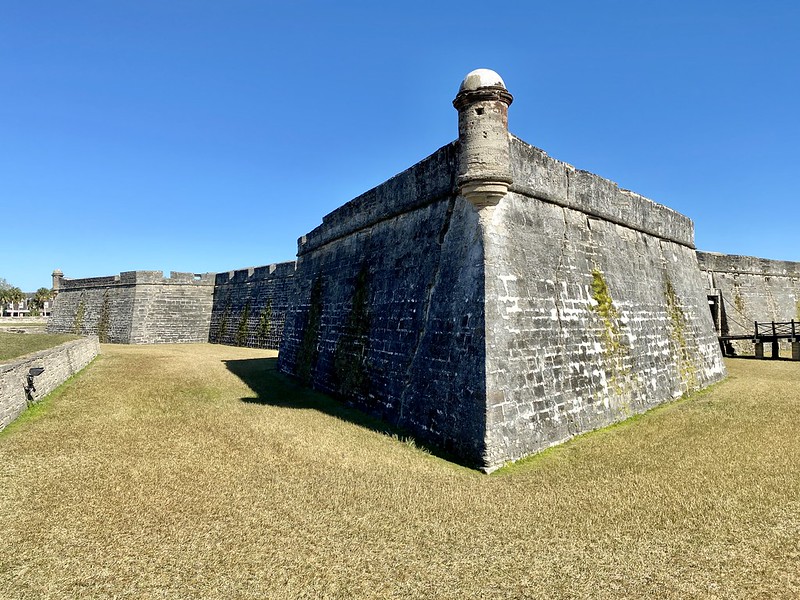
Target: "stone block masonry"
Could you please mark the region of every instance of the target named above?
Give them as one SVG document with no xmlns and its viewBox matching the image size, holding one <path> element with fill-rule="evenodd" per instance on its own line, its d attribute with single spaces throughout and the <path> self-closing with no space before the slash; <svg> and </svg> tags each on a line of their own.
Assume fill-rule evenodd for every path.
<svg viewBox="0 0 800 600">
<path fill-rule="evenodd" d="M 68 342 L 55 347 L 25 356 L 8 363 L 0 364 L 0 431 L 4 428 L 31 404 L 50 393 L 70 377 L 80 371 L 96 357 L 99 351 L 99 344 L 96 336 Z M 30 368 L 44 367 L 42 374 L 33 378 L 35 391 L 29 388 L 27 378 Z"/>
<path fill-rule="evenodd" d="M 693 229 L 690 219 L 594 175 L 577 170 L 512 137 L 513 189 L 484 219 L 487 361 L 487 466 L 520 458 L 581 433 L 625 418 L 719 380 L 724 370 L 693 248 Z"/>
<path fill-rule="evenodd" d="M 295 261 L 216 274 L 209 340 L 214 343 L 261 348 L 278 349 L 282 337 L 286 312 L 294 299 L 293 281 L 295 269 Z"/>
<path fill-rule="evenodd" d="M 296 275 L 297 302 L 288 312 L 278 367 L 321 390 L 337 394 L 457 457 L 463 463 L 489 471 L 585 431 L 604 426 L 722 379 L 725 373 L 693 245 L 693 227 L 690 219 L 606 180 L 556 160 L 507 133 L 507 109 L 513 100 L 496 73 L 479 69 L 465 78 L 454 104 L 459 112 L 459 140 L 325 217 L 321 226 L 299 240 Z"/>
<path fill-rule="evenodd" d="M 214 275 L 210 273 L 200 274 L 171 272 L 169 279 L 163 277 L 160 272 L 137 271 L 130 342 L 134 344 L 159 343 L 196 343 L 208 341 L 211 310 L 213 302 Z"/>
<path fill-rule="evenodd" d="M 297 303 L 288 310 L 278 368 L 319 389 L 351 401 L 368 412 L 413 433 L 420 440 L 443 449 L 470 465 L 481 464 L 485 423 L 484 384 L 485 353 L 483 283 L 483 255 L 479 237 L 477 213 L 467 201 L 457 196 L 454 189 L 458 147 L 452 144 L 325 217 L 322 225 L 300 240 L 296 276 Z"/>
<path fill-rule="evenodd" d="M 70 281 L 54 271 L 54 285 L 59 291 L 50 330 L 103 332 L 111 342 L 204 341 L 280 349 L 278 368 L 312 387 L 334 394 L 469 465 L 488 471 L 586 431 L 609 424 L 720 380 L 726 374 L 707 300 L 706 279 L 698 265 L 692 222 L 686 217 L 600 177 L 575 168 L 510 135 L 507 126 L 512 97 L 498 74 L 481 68 L 466 76 L 453 103 L 458 113 L 459 139 L 324 217 L 321 225 L 298 240 L 297 262 L 201 276 L 175 274 L 168 280 L 147 272 L 124 273 L 117 277 Z"/>
<path fill-rule="evenodd" d="M 80 279 L 65 279 L 60 273 L 55 288 L 59 291 L 53 313 L 48 323 L 48 332 L 96 334 L 102 342 L 139 344 L 154 343 L 187 343 L 208 342 L 277 349 L 281 338 L 287 308 L 294 300 L 293 280 L 295 265 L 293 261 L 218 274 L 197 274 L 172 272 L 168 278 L 158 271 L 130 271 L 115 276 Z"/>
<path fill-rule="evenodd" d="M 102 342 L 123 343 L 174 343 L 205 342 L 208 338 L 213 300 L 214 274 L 171 273 L 168 279 L 159 271 L 130 271 L 115 276 L 81 279 L 61 279 L 53 312 L 48 324 L 48 332 L 73 333 L 97 335 Z"/>
<path fill-rule="evenodd" d="M 135 289 L 135 273 L 127 272 L 116 276 L 79 279 L 72 280 L 66 279 L 61 280 L 59 293 L 54 304 L 54 308 L 47 326 L 48 333 L 74 333 L 88 335 L 98 335 L 103 342 L 130 343 Z"/>
<path fill-rule="evenodd" d="M 793 320 L 800 321 L 800 263 L 744 256 L 730 255 L 708 252 L 697 252 L 699 267 L 705 276 L 708 298 L 717 306 L 716 327 L 721 335 L 738 335 L 753 334 L 755 321 L 764 322 L 772 321 L 785 322 Z M 755 351 L 751 341 L 730 341 L 730 346 L 736 353 L 751 355 Z M 780 343 L 786 351 L 790 348 L 788 340 Z"/>
</svg>

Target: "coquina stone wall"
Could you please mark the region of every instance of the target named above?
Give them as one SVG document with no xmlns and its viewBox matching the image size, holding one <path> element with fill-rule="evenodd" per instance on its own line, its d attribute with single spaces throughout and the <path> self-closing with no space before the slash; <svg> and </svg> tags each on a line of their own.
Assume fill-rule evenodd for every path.
<svg viewBox="0 0 800 600">
<path fill-rule="evenodd" d="M 68 342 L 52 348 L 34 353 L 0 365 L 0 431 L 4 428 L 31 404 L 46 396 L 70 377 L 80 371 L 94 359 L 99 352 L 99 343 L 95 336 Z M 30 368 L 43 367 L 44 371 L 33 379 L 35 389 L 29 389 L 27 378 Z"/>
<path fill-rule="evenodd" d="M 102 342 L 127 343 L 204 342 L 208 340 L 214 285 L 214 274 L 172 273 L 167 279 L 160 271 L 131 271 L 116 276 L 81 279 L 62 279 L 52 315 L 48 323 L 48 331 L 97 335 Z"/>
<path fill-rule="evenodd" d="M 688 218 L 590 173 L 580 171 L 503 132 L 511 98 L 496 73 L 479 71 L 467 76 L 454 103 L 459 112 L 460 139 L 324 218 L 322 225 L 299 241 L 296 276 L 297 304 L 289 310 L 278 367 L 323 391 L 334 393 L 408 431 L 421 440 L 455 454 L 461 462 L 487 470 L 698 389 L 724 377 L 725 371 L 707 303 L 705 285 L 693 247 L 693 225 Z"/>
<path fill-rule="evenodd" d="M 214 273 L 198 274 L 171 272 L 170 277 L 166 278 L 159 272 L 137 271 L 130 343 L 136 344 L 159 343 L 196 343 L 208 341 L 211 311 L 213 303 Z"/>
<path fill-rule="evenodd" d="M 63 279 L 47 328 L 49 333 L 71 333 L 99 336 L 103 342 L 130 343 L 136 280 L 136 272 L 127 272 L 114 276 L 77 279 Z"/>
<path fill-rule="evenodd" d="M 286 312 L 293 301 L 295 261 L 287 262 L 217 274 L 215 280 L 209 342 L 260 348 L 278 349 L 283 333 Z"/>
<path fill-rule="evenodd" d="M 288 310 L 278 367 L 317 388 L 347 399 L 368 412 L 414 433 L 419 439 L 444 449 L 470 464 L 481 464 L 485 423 L 484 382 L 485 357 L 483 280 L 483 258 L 477 214 L 471 205 L 453 192 L 458 146 L 452 144 L 325 217 L 321 226 L 299 240 L 296 276 L 297 303 Z"/>
<path fill-rule="evenodd" d="M 725 373 L 707 304 L 704 282 L 698 268 L 693 245 L 693 225 L 688 218 L 604 179 L 554 159 L 516 138 L 511 139 L 512 191 L 485 216 L 487 368 L 487 465 L 492 466 L 533 453 L 577 434 L 617 421 L 719 380 Z"/>
<path fill-rule="evenodd" d="M 800 263 L 744 256 L 730 255 L 708 252 L 697 252 L 699 266 L 706 278 L 707 295 L 718 305 L 717 326 L 722 336 L 753 334 L 755 321 L 764 322 L 773 321 L 784 322 L 792 320 L 800 321 Z M 754 348 L 751 341 L 734 341 L 729 343 L 738 354 L 753 354 Z M 782 342 L 782 346 L 788 349 L 788 342 Z"/>
<path fill-rule="evenodd" d="M 508 109 L 513 99 L 498 74 L 481 68 L 466 77 L 453 103 L 458 112 L 459 140 L 324 217 L 321 225 L 299 240 L 297 261 L 212 276 L 175 276 L 166 281 L 143 271 L 112 278 L 63 282 L 51 323 L 51 331 L 107 331 L 110 341 L 141 343 L 160 341 L 203 341 L 280 348 L 279 369 L 320 390 L 337 395 L 468 464 L 488 471 L 594 428 L 604 426 L 722 379 L 725 371 L 708 303 L 706 277 L 699 269 L 690 219 L 608 181 L 552 158 L 508 133 Z"/>
</svg>

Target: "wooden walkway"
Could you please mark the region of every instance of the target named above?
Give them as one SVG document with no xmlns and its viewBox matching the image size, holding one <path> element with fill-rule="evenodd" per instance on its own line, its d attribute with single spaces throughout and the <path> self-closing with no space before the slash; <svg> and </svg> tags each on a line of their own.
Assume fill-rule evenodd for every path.
<svg viewBox="0 0 800 600">
<path fill-rule="evenodd" d="M 792 320 L 788 322 L 762 322 L 754 321 L 754 332 L 751 334 L 718 336 L 724 356 L 729 345 L 725 342 L 734 341 L 743 341 L 748 340 L 754 342 L 756 358 L 764 358 L 764 343 L 771 343 L 772 349 L 771 358 L 775 359 L 779 358 L 779 347 L 781 339 L 790 342 L 792 349 L 792 360 L 800 360 L 800 321 Z"/>
</svg>

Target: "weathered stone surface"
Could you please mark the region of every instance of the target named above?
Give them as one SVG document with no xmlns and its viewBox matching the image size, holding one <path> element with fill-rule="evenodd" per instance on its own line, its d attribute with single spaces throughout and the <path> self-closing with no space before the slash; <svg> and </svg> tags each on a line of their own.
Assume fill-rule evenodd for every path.
<svg viewBox="0 0 800 600">
<path fill-rule="evenodd" d="M 0 431 L 4 428 L 20 414 L 29 404 L 39 400 L 51 392 L 69 378 L 84 368 L 100 352 L 97 337 L 90 337 L 65 343 L 53 348 L 34 353 L 0 365 Z M 43 372 L 34 378 L 34 390 L 27 391 L 28 382 L 27 378 L 30 368 L 44 368 Z"/>
<path fill-rule="evenodd" d="M 378 186 L 361 195 L 323 217 L 321 225 L 298 240 L 298 255 L 308 252 L 332 241 L 375 224 L 382 220 L 398 216 L 429 203 L 447 198 L 453 194 L 455 183 L 454 165 L 458 159 L 457 143 L 454 142 L 438 150 L 434 154 Z"/>
<path fill-rule="evenodd" d="M 208 340 L 214 285 L 213 274 L 172 273 L 168 279 L 159 271 L 130 271 L 117 276 L 81 279 L 61 279 L 60 288 L 48 326 L 48 331 L 98 335 L 101 341 L 116 343 L 175 343 L 204 342 Z"/>
<path fill-rule="evenodd" d="M 800 321 L 800 263 L 697 251 L 699 267 L 706 276 L 707 295 L 718 298 L 720 309 L 719 323 L 721 335 L 738 335 L 753 334 L 755 321 L 764 322 L 770 321 L 785 322 L 792 320 Z M 755 351 L 751 341 L 734 341 L 729 343 L 737 353 L 750 355 Z M 782 343 L 782 348 L 787 351 L 791 348 L 788 340 Z"/>
<path fill-rule="evenodd" d="M 131 271 L 116 276 L 79 279 L 61 279 L 59 292 L 47 328 L 48 332 L 57 333 L 76 333 L 90 335 L 98 335 L 98 329 L 104 329 L 103 341 L 118 343 L 130 343 L 135 291 L 135 277 Z"/>
<path fill-rule="evenodd" d="M 499 75 L 489 69 L 479 69 L 467 74 L 452 105 L 458 110 L 459 130 L 458 193 L 479 208 L 496 205 L 507 192 L 512 180 L 509 155 L 508 108 L 513 99 Z"/>
<path fill-rule="evenodd" d="M 466 78 L 454 104 L 459 111 L 459 140 L 324 218 L 322 225 L 300 240 L 296 278 L 297 304 L 289 311 L 278 367 L 320 389 L 339 394 L 426 441 L 457 454 L 462 462 L 488 470 L 594 428 L 600 427 L 721 379 L 725 373 L 693 247 L 693 226 L 689 219 L 600 177 L 576 169 L 507 134 L 506 109 L 511 99 L 498 75 L 489 72 Z M 503 195 L 494 184 L 512 190 Z"/>
<path fill-rule="evenodd" d="M 300 242 L 296 275 L 297 303 L 288 310 L 278 368 L 301 378 L 319 389 L 344 397 L 371 413 L 414 433 L 420 440 L 452 452 L 468 464 L 479 466 L 483 463 L 484 429 L 483 371 L 485 362 L 483 311 L 483 261 L 477 214 L 470 203 L 453 195 L 456 158 L 452 144 L 326 217 L 325 223 Z M 358 216 L 360 206 L 367 206 L 366 214 Z"/>
<path fill-rule="evenodd" d="M 693 249 L 571 208 L 554 196 L 547 202 L 512 192 L 497 207 L 486 221 L 485 248 L 486 257 L 487 421 L 487 465 L 488 469 L 543 449 L 575 435 L 608 424 L 703 387 L 725 375 Z M 590 204 L 592 214 L 598 214 L 598 207 L 608 200 L 599 193 Z M 594 188 L 614 195 L 614 186 L 600 183 Z"/>
<path fill-rule="evenodd" d="M 293 301 L 295 261 L 216 274 L 209 341 L 215 343 L 262 348 L 278 349 L 282 336 L 286 312 Z"/>
<path fill-rule="evenodd" d="M 319 389 L 339 394 L 391 422 L 398 423 L 423 440 L 456 453 L 463 462 L 489 470 L 590 429 L 606 425 L 721 379 L 725 374 L 695 256 L 691 220 L 638 195 L 620 191 L 615 184 L 589 174 L 578 174 L 579 185 L 571 187 L 574 169 L 519 141 L 512 144 L 513 171 L 527 193 L 510 193 L 495 207 L 478 211 L 458 196 L 428 202 L 429 196 L 415 196 L 411 180 L 427 171 L 445 189 L 447 164 L 454 170 L 451 145 L 368 194 L 372 218 L 354 218 L 360 199 L 332 214 L 313 234 L 314 244 L 300 240 L 297 271 L 298 303 L 289 313 L 279 361 L 281 370 L 303 377 Z M 361 345 L 345 343 L 359 271 L 365 264 L 370 285 L 364 310 L 370 317 Z M 343 390 L 336 367 L 337 353 L 349 352 L 344 368 L 358 367 L 363 387 Z"/>
<path fill-rule="evenodd" d="M 520 194 L 581 211 L 590 216 L 623 225 L 629 228 L 690 247 L 694 247 L 694 230 L 692 221 L 684 215 L 633 192 L 619 188 L 616 183 L 585 171 L 579 170 L 568 164 L 550 157 L 543 151 L 530 145 L 512 135 L 511 144 L 513 183 L 511 190 Z"/>
<path fill-rule="evenodd" d="M 449 452 L 465 464 L 489 470 L 578 434 L 613 422 L 721 379 L 725 373 L 693 244 L 693 224 L 688 218 L 600 177 L 568 165 L 508 134 L 506 109 L 512 100 L 497 73 L 482 71 L 467 77 L 454 103 L 459 112 L 459 141 L 445 146 L 417 164 L 327 215 L 320 226 L 299 240 L 297 264 L 239 271 L 217 276 L 212 310 L 209 283 L 201 300 L 185 289 L 186 301 L 160 281 L 124 277 L 79 285 L 62 279 L 54 330 L 68 330 L 82 309 L 86 322 L 96 324 L 99 308 L 112 297 L 119 313 L 112 328 L 116 341 L 165 341 L 171 321 L 158 315 L 165 293 L 174 306 L 162 314 L 182 314 L 180 308 L 203 313 L 188 328 L 221 342 L 273 347 L 283 326 L 278 367 L 314 387 L 339 396 L 413 434 L 419 440 Z M 258 331 L 262 323 L 269 323 L 271 338 Z"/>
</svg>

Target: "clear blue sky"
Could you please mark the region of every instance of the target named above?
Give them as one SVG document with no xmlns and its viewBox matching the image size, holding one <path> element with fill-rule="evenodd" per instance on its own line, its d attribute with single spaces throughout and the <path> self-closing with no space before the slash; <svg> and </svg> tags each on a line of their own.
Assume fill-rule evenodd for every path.
<svg viewBox="0 0 800 600">
<path fill-rule="evenodd" d="M 28 291 L 50 284 L 50 272 L 58 266 L 69 277 L 97 276 L 138 269 L 214 272 L 293 259 L 297 238 L 317 226 L 325 214 L 457 138 L 456 113 L 450 104 L 464 75 L 478 66 L 498 70 L 515 98 L 509 114 L 511 132 L 557 158 L 599 174 L 693 218 L 699 249 L 800 261 L 798 184 L 800 121 L 800 2 L 641 2 L 301 2 L 170 0 L 0 0 L 0 276 Z"/>
</svg>

